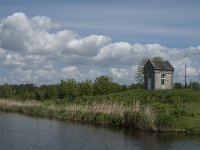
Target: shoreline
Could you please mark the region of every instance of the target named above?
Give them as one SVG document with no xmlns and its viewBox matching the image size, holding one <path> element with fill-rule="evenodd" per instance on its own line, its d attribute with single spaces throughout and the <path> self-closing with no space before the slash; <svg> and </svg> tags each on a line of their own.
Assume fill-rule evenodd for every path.
<svg viewBox="0 0 200 150">
<path fill-rule="evenodd" d="M 84 108 L 81 112 L 81 106 L 75 104 L 75 109 L 67 110 L 69 109 L 62 109 L 58 107 L 63 107 L 62 105 L 54 106 L 54 104 L 47 105 L 46 103 L 35 101 L 24 101 L 8 100 L 4 100 L 0 99 L 0 111 L 4 112 L 13 113 L 19 113 L 31 116 L 41 117 L 59 120 L 64 121 L 68 121 L 84 123 L 108 127 L 119 127 L 126 128 L 135 129 L 139 131 L 151 132 L 170 133 L 170 132 L 179 133 L 192 134 L 196 135 L 200 135 L 200 132 L 196 131 L 189 131 L 185 129 L 176 129 L 172 127 L 170 128 L 158 128 L 153 124 L 149 121 L 145 121 L 145 122 L 142 126 L 135 125 L 136 121 L 138 122 L 140 119 L 144 119 L 146 118 L 139 118 L 139 120 L 127 120 L 130 119 L 136 119 L 134 118 L 129 118 L 126 120 L 124 115 L 111 113 L 94 112 L 85 111 Z M 127 115 L 129 115 L 134 112 L 128 112 Z M 69 107 L 74 107 L 74 104 L 71 105 L 73 106 L 69 105 Z M 142 122 L 138 123 L 142 125 Z"/>
</svg>

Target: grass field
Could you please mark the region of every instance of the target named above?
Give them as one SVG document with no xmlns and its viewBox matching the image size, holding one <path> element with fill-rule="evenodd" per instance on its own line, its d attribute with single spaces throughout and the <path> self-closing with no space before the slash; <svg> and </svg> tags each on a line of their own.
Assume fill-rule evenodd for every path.
<svg viewBox="0 0 200 150">
<path fill-rule="evenodd" d="M 79 97 L 72 101 L 66 99 L 64 100 L 48 100 L 40 102 L 36 101 L 30 101 L 0 100 L 0 109 L 6 111 L 20 112 L 30 114 L 46 116 L 61 119 L 77 121 L 88 122 L 105 125 L 120 126 L 135 128 L 142 130 L 161 131 L 181 131 L 189 133 L 200 133 L 200 92 L 182 89 L 183 90 L 165 90 L 161 91 L 147 90 L 131 90 L 123 92 L 99 96 L 85 96 Z"/>
</svg>

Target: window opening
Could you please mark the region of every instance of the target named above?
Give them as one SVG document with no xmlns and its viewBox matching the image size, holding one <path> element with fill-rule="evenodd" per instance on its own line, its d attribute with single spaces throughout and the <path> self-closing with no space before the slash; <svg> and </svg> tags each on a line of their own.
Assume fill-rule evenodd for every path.
<svg viewBox="0 0 200 150">
<path fill-rule="evenodd" d="M 165 85 L 165 74 L 161 74 L 161 85 Z"/>
</svg>

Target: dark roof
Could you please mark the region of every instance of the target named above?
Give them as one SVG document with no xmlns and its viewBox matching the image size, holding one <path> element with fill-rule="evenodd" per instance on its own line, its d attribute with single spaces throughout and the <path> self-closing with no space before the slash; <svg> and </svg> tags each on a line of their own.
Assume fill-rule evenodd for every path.
<svg viewBox="0 0 200 150">
<path fill-rule="evenodd" d="M 172 65 L 170 64 L 168 60 L 150 60 L 150 61 L 154 67 L 154 69 L 159 70 L 174 71 L 174 69 Z"/>
</svg>

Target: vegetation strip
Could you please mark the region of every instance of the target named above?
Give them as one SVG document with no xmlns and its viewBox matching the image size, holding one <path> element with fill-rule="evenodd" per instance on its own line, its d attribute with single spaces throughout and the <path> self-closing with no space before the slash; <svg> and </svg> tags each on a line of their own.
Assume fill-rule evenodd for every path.
<svg viewBox="0 0 200 150">
<path fill-rule="evenodd" d="M 144 108 L 139 108 L 141 107 L 139 103 L 136 103 L 130 107 L 115 103 L 116 104 L 107 104 L 109 103 L 101 104 L 95 103 L 88 105 L 84 105 L 72 103 L 67 103 L 60 105 L 50 102 L 51 101 L 45 102 L 30 101 L 21 102 L 23 101 L 5 100 L 0 100 L 0 108 L 2 111 L 17 112 L 28 114 L 38 115 L 67 120 L 77 121 L 90 122 L 97 124 L 105 125 L 118 126 L 132 127 L 137 128 L 144 130 L 154 130 L 154 126 L 153 121 L 154 121 L 153 114 L 152 110 L 148 107 Z"/>
<path fill-rule="evenodd" d="M 199 134 L 200 132 L 200 114 L 199 109 L 200 105 L 200 97 L 199 92 L 192 91 L 188 90 L 178 90 L 158 91 L 136 90 L 129 90 L 129 91 L 98 96 L 86 96 L 78 97 L 72 101 L 67 99 L 63 100 L 56 100 L 34 101 L 28 100 L 24 101 L 3 99 L 0 100 L 0 111 L 18 112 L 23 113 L 50 117 L 59 119 L 77 121 L 86 122 L 90 122 L 96 124 L 112 126 L 116 126 L 134 128 L 142 130 L 151 131 L 156 131 L 165 132 L 169 131 L 190 133 Z"/>
</svg>

